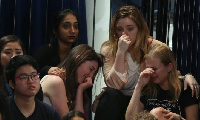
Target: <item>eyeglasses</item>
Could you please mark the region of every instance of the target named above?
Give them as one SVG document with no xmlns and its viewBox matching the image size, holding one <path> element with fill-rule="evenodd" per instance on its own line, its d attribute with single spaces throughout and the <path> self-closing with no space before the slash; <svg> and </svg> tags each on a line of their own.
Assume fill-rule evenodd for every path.
<svg viewBox="0 0 200 120">
<path fill-rule="evenodd" d="M 28 81 L 31 77 L 32 81 L 33 79 L 34 81 L 39 79 L 39 73 L 35 73 L 31 75 L 25 75 L 25 74 L 17 76 L 17 77 L 14 78 L 16 79 L 20 79 L 22 81 Z"/>
</svg>

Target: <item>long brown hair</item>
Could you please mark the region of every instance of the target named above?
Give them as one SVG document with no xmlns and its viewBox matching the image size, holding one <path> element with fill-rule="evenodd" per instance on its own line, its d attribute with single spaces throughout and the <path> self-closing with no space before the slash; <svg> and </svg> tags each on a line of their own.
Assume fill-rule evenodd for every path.
<svg viewBox="0 0 200 120">
<path fill-rule="evenodd" d="M 161 63 L 162 63 L 166 66 L 168 66 L 170 62 L 171 64 L 172 62 L 173 67 L 171 71 L 168 73 L 169 77 L 168 79 L 170 95 L 171 95 L 172 99 L 171 101 L 174 102 L 178 99 L 181 92 L 181 84 L 179 79 L 178 78 L 178 74 L 175 59 L 170 49 L 167 45 L 163 43 L 159 43 L 152 46 L 152 48 L 146 56 L 145 54 L 145 59 L 147 58 L 151 58 L 156 56 L 156 57 L 160 58 Z M 157 97 L 157 88 L 155 84 L 150 81 L 146 87 L 144 89 L 144 94 L 147 94 L 149 97 L 153 98 Z"/>
<path fill-rule="evenodd" d="M 59 66 L 60 68 L 64 68 L 66 71 L 66 82 L 65 80 L 66 94 L 68 99 L 68 103 L 69 102 L 73 103 L 69 106 L 71 108 L 69 109 L 74 109 L 75 104 L 76 100 L 76 91 L 78 87 L 77 74 L 77 70 L 79 66 L 83 63 L 87 61 L 93 61 L 93 60 L 98 62 L 98 70 L 102 65 L 103 64 L 101 56 L 97 53 L 96 53 L 94 49 L 93 49 L 89 46 L 85 44 L 81 44 L 73 48 L 68 56 Z M 84 94 L 84 101 L 86 104 L 87 100 L 86 102 L 87 97 L 85 93 Z M 79 57 L 76 61 L 76 57 L 79 56 Z"/>
<path fill-rule="evenodd" d="M 105 44 L 109 44 L 109 48 L 107 52 L 109 52 L 111 49 L 113 52 L 113 56 L 117 56 L 116 55 L 118 44 L 118 39 L 119 39 L 116 33 L 116 27 L 117 21 L 121 18 L 125 18 L 127 17 L 131 19 L 137 25 L 138 29 L 138 33 L 136 39 L 137 39 L 134 44 L 133 50 L 134 52 L 134 56 L 138 56 L 135 59 L 137 63 L 141 63 L 143 62 L 143 58 L 146 53 L 147 53 L 148 49 L 148 41 L 147 41 L 150 36 L 149 35 L 149 30 L 147 26 L 146 22 L 142 14 L 137 7 L 133 6 L 124 6 L 120 8 L 119 8 L 116 12 L 112 19 L 110 31 L 110 36 L 109 41 L 106 41 Z"/>
</svg>

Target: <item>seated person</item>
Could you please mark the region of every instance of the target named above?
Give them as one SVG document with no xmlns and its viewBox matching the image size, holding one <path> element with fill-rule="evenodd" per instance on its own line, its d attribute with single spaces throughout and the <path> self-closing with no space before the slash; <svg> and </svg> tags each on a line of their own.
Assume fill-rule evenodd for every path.
<svg viewBox="0 0 200 120">
<path fill-rule="evenodd" d="M 188 88 L 184 91 L 183 81 L 178 78 L 176 64 L 175 60 L 169 47 L 162 43 L 154 46 L 153 47 L 145 57 L 146 69 L 142 72 L 141 72 L 133 94 L 127 109 L 126 114 L 126 119 L 128 120 L 130 115 L 135 114 L 140 111 L 145 110 L 149 111 L 156 107 L 162 107 L 167 110 L 168 110 L 173 113 L 177 113 L 175 114 L 171 114 L 167 117 L 179 120 L 180 120 L 180 117 L 176 115 L 177 114 L 182 116 L 183 117 L 188 120 L 198 120 L 198 100 L 196 97 L 192 97 L 191 94 L 191 90 L 192 89 Z"/>
<path fill-rule="evenodd" d="M 143 111 L 139 112 L 134 115 L 129 116 L 129 120 L 157 120 L 155 116 L 153 116 L 150 112 L 146 111 Z M 161 119 L 160 118 L 160 120 L 161 120 Z"/>
<path fill-rule="evenodd" d="M 11 117 L 12 119 L 9 106 L 7 99 L 6 101 L 6 96 L 7 96 L 4 90 L 0 90 L 0 120 L 12 120 Z"/>
<path fill-rule="evenodd" d="M 62 119 L 63 120 L 87 120 L 86 116 L 81 112 L 77 111 L 71 111 L 65 115 Z"/>
<path fill-rule="evenodd" d="M 96 53 L 94 49 L 89 46 L 85 44 L 83 44 L 75 47 L 71 50 L 69 54 L 59 66 L 59 68 L 61 68 L 65 69 L 66 73 L 66 78 L 64 79 L 58 76 L 54 75 L 48 75 L 44 76 L 41 80 L 41 84 L 44 96 L 44 102 L 49 104 L 53 106 L 58 112 L 61 118 L 70 111 L 74 110 L 86 113 L 87 110 L 91 101 L 91 97 L 88 91 L 92 86 L 93 84 L 93 79 L 96 75 L 99 69 L 102 65 L 102 61 L 100 55 Z"/>
<path fill-rule="evenodd" d="M 40 88 L 40 81 L 38 72 L 39 68 L 37 62 L 31 56 L 25 55 L 19 55 L 11 59 L 9 63 L 5 69 L 5 75 L 8 82 L 13 91 L 13 96 L 9 96 L 9 102 L 11 110 L 11 113 L 13 113 L 13 118 L 16 120 L 60 120 L 60 118 L 58 114 L 54 108 L 36 99 L 35 98 L 35 94 L 36 95 Z"/>
<path fill-rule="evenodd" d="M 130 117 L 131 120 L 168 120 L 171 118 L 167 117 L 171 115 L 169 114 L 174 114 L 174 116 L 178 116 L 176 117 L 181 119 L 182 120 L 186 120 L 177 114 L 175 113 L 173 113 L 161 107 L 158 107 L 153 109 L 149 112 L 145 110 L 137 113 L 135 115 L 131 116 Z"/>
</svg>

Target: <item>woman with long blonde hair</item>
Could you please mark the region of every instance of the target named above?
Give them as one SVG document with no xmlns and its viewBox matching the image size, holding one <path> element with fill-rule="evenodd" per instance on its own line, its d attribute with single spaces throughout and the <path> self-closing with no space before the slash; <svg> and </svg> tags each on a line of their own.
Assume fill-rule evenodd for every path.
<svg viewBox="0 0 200 120">
<path fill-rule="evenodd" d="M 183 81 L 182 81 L 178 78 L 176 64 L 175 60 L 171 51 L 169 47 L 163 43 L 155 45 L 154 45 L 147 55 L 145 55 L 145 59 L 146 69 L 142 72 L 141 72 L 130 102 L 126 113 L 126 120 L 129 120 L 129 116 L 137 113 L 143 110 L 145 110 L 149 111 L 157 107 L 162 107 L 170 112 L 165 115 L 166 118 L 173 118 L 173 120 L 180 120 L 180 116 L 181 116 L 188 120 L 198 120 L 198 104 L 199 100 L 195 97 L 191 97 L 191 90 L 189 87 L 188 89 L 184 91 Z"/>
</svg>

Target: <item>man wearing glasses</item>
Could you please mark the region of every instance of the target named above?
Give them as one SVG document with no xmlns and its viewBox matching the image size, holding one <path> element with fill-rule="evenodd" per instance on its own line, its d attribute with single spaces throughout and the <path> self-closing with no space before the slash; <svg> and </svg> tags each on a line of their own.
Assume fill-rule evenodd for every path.
<svg viewBox="0 0 200 120">
<path fill-rule="evenodd" d="M 10 62 L 7 66 L 5 70 L 5 76 L 8 82 L 14 93 L 13 96 L 9 97 L 9 101 L 11 109 L 11 112 L 15 120 L 60 120 L 60 118 L 58 114 L 55 109 L 48 105 L 36 99 L 35 98 L 35 94 L 36 95 L 40 88 L 40 81 L 38 71 L 38 66 L 36 62 L 31 56 L 25 55 L 18 55 L 20 56 L 16 56 L 10 60 Z"/>
</svg>

